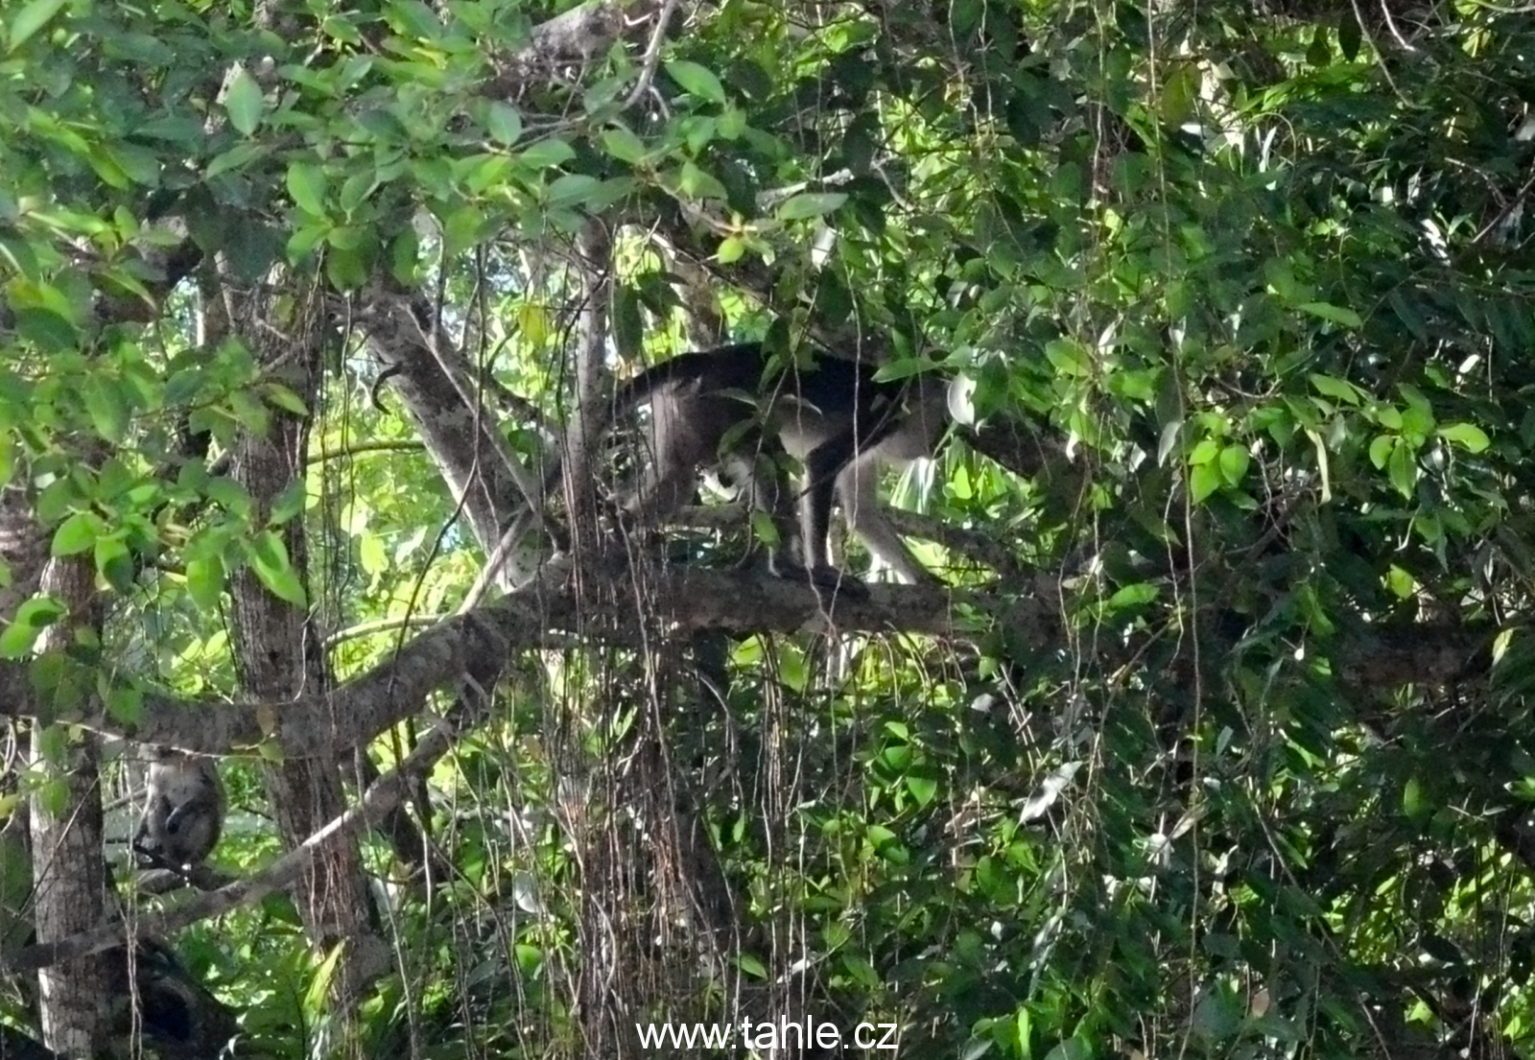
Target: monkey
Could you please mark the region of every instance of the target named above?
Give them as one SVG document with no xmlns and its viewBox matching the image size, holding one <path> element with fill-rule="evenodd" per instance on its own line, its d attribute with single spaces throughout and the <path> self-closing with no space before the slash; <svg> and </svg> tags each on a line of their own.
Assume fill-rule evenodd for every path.
<svg viewBox="0 0 1535 1060">
<path fill-rule="evenodd" d="M 151 753 L 151 763 L 148 775 L 146 807 L 133 840 L 134 849 L 145 858 L 149 865 L 179 869 L 198 866 L 208 857 L 220 838 L 225 808 L 224 790 L 213 759 L 187 755 L 166 747 L 157 747 Z"/>
<path fill-rule="evenodd" d="M 628 515 L 656 519 L 675 512 L 690 500 L 699 468 L 718 467 L 749 483 L 754 501 L 772 514 L 780 542 L 769 556 L 769 568 L 781 577 L 808 577 L 814 584 L 835 587 L 842 575 L 830 562 L 828 542 L 832 504 L 839 501 L 850 530 L 906 581 L 937 586 L 942 582 L 919 562 L 885 518 L 876 492 L 881 466 L 899 466 L 932 454 L 950 422 L 945 381 L 921 374 L 903 381 L 879 381 L 871 365 L 822 356 L 813 368 L 789 365 L 762 395 L 767 357 L 762 343 L 744 343 L 680 355 L 651 368 L 619 386 L 598 431 L 641 404 L 650 404 L 649 459 L 637 487 L 622 505 Z M 804 468 L 797 530 L 785 513 L 787 493 L 780 458 L 784 453 L 797 459 Z M 801 556 L 794 557 L 792 542 L 797 538 Z"/>
</svg>

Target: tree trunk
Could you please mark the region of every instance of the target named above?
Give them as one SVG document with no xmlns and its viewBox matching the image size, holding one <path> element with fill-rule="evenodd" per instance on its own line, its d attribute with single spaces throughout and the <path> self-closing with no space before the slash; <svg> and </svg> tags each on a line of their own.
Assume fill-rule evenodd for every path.
<svg viewBox="0 0 1535 1060">
<path fill-rule="evenodd" d="M 64 750 L 57 777 L 38 789 L 31 800 L 30 815 L 36 937 L 40 943 L 52 942 L 98 926 L 104 914 L 103 812 L 98 771 L 98 738 L 86 732 Z M 104 1044 L 109 993 L 108 962 L 99 954 L 50 966 L 39 971 L 40 1022 L 46 1044 L 66 1056 L 91 1056 Z M 62 652 L 71 644 L 75 631 L 97 625 L 92 606 L 94 572 L 88 560 L 61 559 L 50 562 L 43 575 L 41 588 L 69 607 L 69 617 L 48 631 L 40 643 L 43 651 Z M 32 762 L 43 761 L 46 746 L 57 743 L 64 735 L 58 728 L 45 726 L 40 719 L 48 716 L 50 704 L 40 701 L 32 738 Z M 66 679 L 62 687 L 82 687 Z"/>
<path fill-rule="evenodd" d="M 301 877 L 295 898 L 311 944 L 327 954 L 339 945 L 346 947 L 331 984 L 331 997 L 343 1011 L 389 966 L 390 950 L 378 934 L 355 839 L 348 837 L 327 844 Z M 235 652 L 244 697 L 278 703 L 328 686 L 323 648 L 305 609 L 276 597 L 247 566 L 231 579 Z M 282 379 L 312 410 L 317 400 L 324 335 L 321 306 L 296 295 L 288 320 L 277 315 L 280 299 L 251 295 L 234 299 L 231 320 L 263 366 Z M 275 819 L 287 848 L 294 848 L 346 809 L 340 771 L 333 755 L 308 758 L 294 757 L 265 769 L 265 781 Z M 274 409 L 266 436 L 249 436 L 234 450 L 233 475 L 249 492 L 255 504 L 254 527 L 266 525 L 277 498 L 295 482 L 303 483 L 309 420 Z M 277 528 L 294 572 L 304 581 L 307 551 L 302 516 L 293 516 Z"/>
</svg>

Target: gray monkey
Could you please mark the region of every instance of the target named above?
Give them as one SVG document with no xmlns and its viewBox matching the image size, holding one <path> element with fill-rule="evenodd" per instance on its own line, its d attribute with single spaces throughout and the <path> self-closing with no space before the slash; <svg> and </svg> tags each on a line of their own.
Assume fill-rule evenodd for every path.
<svg viewBox="0 0 1535 1060">
<path fill-rule="evenodd" d="M 152 750 L 147 786 L 147 803 L 133 842 L 134 849 L 152 865 L 177 868 L 196 867 L 208 857 L 220 838 L 225 809 L 225 796 L 214 759 L 188 755 L 166 747 L 157 747 Z"/>
</svg>

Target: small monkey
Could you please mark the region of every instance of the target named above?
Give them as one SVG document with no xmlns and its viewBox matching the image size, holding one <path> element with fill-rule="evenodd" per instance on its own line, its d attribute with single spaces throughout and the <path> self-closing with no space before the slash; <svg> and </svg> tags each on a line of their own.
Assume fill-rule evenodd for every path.
<svg viewBox="0 0 1535 1060">
<path fill-rule="evenodd" d="M 225 808 L 224 792 L 215 763 L 211 758 L 190 756 L 166 747 L 157 747 L 152 752 L 147 784 L 147 804 L 134 839 L 133 847 L 152 864 L 173 868 L 197 867 L 209 856 L 220 836 Z"/>
</svg>

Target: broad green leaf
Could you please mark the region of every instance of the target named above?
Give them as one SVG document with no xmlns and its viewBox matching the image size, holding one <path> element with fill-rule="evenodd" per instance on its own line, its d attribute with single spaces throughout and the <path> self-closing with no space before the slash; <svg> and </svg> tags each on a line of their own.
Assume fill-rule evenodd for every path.
<svg viewBox="0 0 1535 1060">
<path fill-rule="evenodd" d="M 1107 602 L 1108 610 L 1115 611 L 1128 607 L 1141 606 L 1153 602 L 1159 594 L 1160 590 L 1154 583 L 1144 582 L 1124 586 L 1113 593 Z"/>
<path fill-rule="evenodd" d="M 359 563 L 364 572 L 375 577 L 387 570 L 389 566 L 388 554 L 382 539 L 375 533 L 364 533 L 358 540 L 359 556 Z"/>
<path fill-rule="evenodd" d="M 550 333 L 550 327 L 548 315 L 544 307 L 535 303 L 526 303 L 519 307 L 515 315 L 519 333 L 532 345 L 539 346 L 546 342 Z"/>
<path fill-rule="evenodd" d="M 1082 344 L 1073 339 L 1063 338 L 1052 339 L 1045 346 L 1044 350 L 1046 357 L 1059 373 L 1069 376 L 1085 377 L 1091 374 L 1092 368 L 1091 356 Z"/>
<path fill-rule="evenodd" d="M 487 129 L 492 137 L 501 144 L 509 146 L 517 141 L 521 135 L 523 125 L 520 113 L 514 106 L 496 100 L 487 106 L 485 118 Z"/>
<path fill-rule="evenodd" d="M 710 198 L 723 200 L 728 197 L 727 191 L 717 178 L 689 160 L 684 163 L 678 176 L 678 185 L 683 194 L 693 198 L 705 199 Z"/>
<path fill-rule="evenodd" d="M 108 714 L 118 723 L 129 726 L 137 726 L 143 719 L 143 693 L 135 688 L 123 686 L 114 686 L 104 698 Z"/>
<path fill-rule="evenodd" d="M 1482 429 L 1471 423 L 1462 422 L 1441 427 L 1438 432 L 1442 437 L 1463 447 L 1472 453 L 1481 453 L 1489 447 L 1491 441 Z"/>
<path fill-rule="evenodd" d="M 590 199 L 601 187 L 601 182 L 595 177 L 582 173 L 563 174 L 550 184 L 547 194 L 548 202 L 554 206 L 578 206 Z"/>
<path fill-rule="evenodd" d="M 8 27 L 9 47 L 13 50 L 18 48 L 45 26 L 64 6 L 66 0 L 33 0 L 18 11 L 10 21 Z"/>
<path fill-rule="evenodd" d="M 297 573 L 293 567 L 284 543 L 278 534 L 270 530 L 263 530 L 252 539 L 250 550 L 251 567 L 265 587 L 277 597 L 298 607 L 306 606 L 307 598 Z"/>
<path fill-rule="evenodd" d="M 389 267 L 391 276 L 402 285 L 410 286 L 416 282 L 419 259 L 419 238 L 414 229 L 408 227 L 401 232 L 389 246 Z"/>
<path fill-rule="evenodd" d="M 308 415 L 308 410 L 302 398 L 290 388 L 274 380 L 263 385 L 262 390 L 266 401 L 275 407 L 282 409 L 298 417 L 304 417 Z"/>
<path fill-rule="evenodd" d="M 924 773 L 913 772 L 906 775 L 904 781 L 906 788 L 921 806 L 926 806 L 932 802 L 936 795 L 938 787 L 937 777 Z"/>
<path fill-rule="evenodd" d="M 1218 456 L 1222 448 L 1220 443 L 1217 439 L 1205 438 L 1195 445 L 1188 458 L 1188 462 L 1191 467 L 1195 467 L 1209 463 Z"/>
<path fill-rule="evenodd" d="M 99 535 L 104 532 L 105 526 L 100 517 L 91 512 L 77 512 L 61 523 L 55 532 L 51 543 L 51 554 L 56 557 L 63 557 L 80 554 L 91 549 Z"/>
<path fill-rule="evenodd" d="M 832 192 L 830 193 L 802 193 L 789 198 L 779 206 L 776 212 L 778 218 L 783 221 L 790 221 L 821 217 L 838 209 L 845 203 L 848 197 L 845 193 Z"/>
<path fill-rule="evenodd" d="M 1225 447 L 1220 453 L 1219 466 L 1227 484 L 1233 487 L 1240 486 L 1250 466 L 1251 457 L 1247 450 L 1239 445 L 1233 444 Z"/>
<path fill-rule="evenodd" d="M 269 153 L 269 146 L 254 142 L 242 142 L 213 158 L 208 164 L 203 176 L 210 180 L 224 173 L 242 168 Z"/>
<path fill-rule="evenodd" d="M 1224 479 L 1217 463 L 1211 462 L 1195 466 L 1192 470 L 1190 477 L 1191 498 L 1195 504 L 1201 503 L 1222 486 Z"/>
<path fill-rule="evenodd" d="M 646 149 L 642 139 L 625 127 L 616 125 L 603 131 L 601 135 L 601 140 L 607 153 L 618 160 L 632 165 L 642 160 L 646 153 Z"/>
<path fill-rule="evenodd" d="M 1391 435 L 1378 435 L 1372 441 L 1369 448 L 1369 457 L 1374 467 L 1379 470 L 1384 470 L 1394 448 L 1401 441 L 1398 437 Z"/>
<path fill-rule="evenodd" d="M 319 167 L 309 163 L 295 162 L 288 167 L 286 179 L 286 187 L 294 203 L 304 212 L 316 217 L 323 217 L 326 213 L 324 202 L 326 182 L 323 172 Z"/>
<path fill-rule="evenodd" d="M 1363 398 L 1357 387 L 1346 381 L 1329 376 L 1313 373 L 1309 377 L 1312 384 L 1319 392 L 1327 396 L 1335 398 L 1351 405 L 1359 405 Z"/>
<path fill-rule="evenodd" d="M 87 378 L 82 385 L 81 397 L 94 429 L 102 438 L 115 444 L 121 442 L 128 431 L 130 412 L 122 393 L 115 380 L 98 375 Z"/>
<path fill-rule="evenodd" d="M 22 602 L 10 623 L 0 635 L 0 658 L 17 659 L 28 654 L 43 631 L 63 617 L 67 611 L 60 602 L 48 596 L 34 596 Z"/>
<path fill-rule="evenodd" d="M 742 258 L 746 249 L 746 244 L 741 238 L 730 236 L 721 241 L 716 253 L 716 260 L 721 264 L 730 264 Z"/>
<path fill-rule="evenodd" d="M 217 553 L 209 556 L 187 560 L 185 573 L 188 592 L 195 604 L 204 611 L 213 612 L 218 609 L 224 584 L 224 570 L 222 562 Z"/>
<path fill-rule="evenodd" d="M 1307 302 L 1299 305 L 1298 309 L 1320 318 L 1350 328 L 1357 329 L 1362 327 L 1363 321 L 1356 312 L 1350 309 L 1323 302 Z"/>
<path fill-rule="evenodd" d="M 1045 1060 L 1091 1060 L 1093 1053 L 1092 1048 L 1085 1042 L 1077 1038 L 1068 1038 L 1061 1042 L 1046 1054 Z"/>
<path fill-rule="evenodd" d="M 564 140 L 556 138 L 550 138 L 536 142 L 520 153 L 517 157 L 522 164 L 532 169 L 550 168 L 562 165 L 574 159 L 575 153 L 571 146 Z"/>
<path fill-rule="evenodd" d="M 678 60 L 665 63 L 666 72 L 686 91 L 709 102 L 724 103 L 726 98 L 723 86 L 715 74 L 700 64 L 684 60 Z"/>
<path fill-rule="evenodd" d="M 134 573 L 131 554 L 123 533 L 119 532 L 99 537 L 95 540 L 94 557 L 96 571 L 101 580 L 112 586 L 116 591 L 122 592 L 131 587 Z"/>
<path fill-rule="evenodd" d="M 854 980 L 869 989 L 877 989 L 881 984 L 882 980 L 877 971 L 867 959 L 860 955 L 845 950 L 841 955 L 843 966 Z"/>
<path fill-rule="evenodd" d="M 259 125 L 264 106 L 262 88 L 242 66 L 231 81 L 223 102 L 232 126 L 240 133 L 247 136 L 251 135 Z"/>
</svg>

